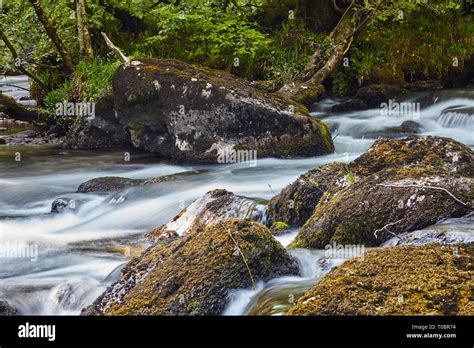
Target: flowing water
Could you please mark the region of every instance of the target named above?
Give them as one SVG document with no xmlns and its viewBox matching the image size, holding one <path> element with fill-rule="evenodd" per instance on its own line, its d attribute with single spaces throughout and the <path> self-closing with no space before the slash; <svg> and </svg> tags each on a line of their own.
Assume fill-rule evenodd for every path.
<svg viewBox="0 0 474 348">
<path fill-rule="evenodd" d="M 124 160 L 124 152 L 119 150 L 97 151 L 68 151 L 46 146 L 19 148 L 0 147 L 0 254 L 0 299 L 8 299 L 25 314 L 77 314 L 119 276 L 121 268 L 131 256 L 139 254 L 147 245 L 142 236 L 146 231 L 168 221 L 183 208 L 210 190 L 220 188 L 260 201 L 269 199 L 307 170 L 335 161 L 351 161 L 371 146 L 374 140 L 363 134 L 398 126 L 410 117 L 382 116 L 379 110 L 372 110 L 341 114 L 331 114 L 326 108 L 339 101 L 325 100 L 313 114 L 324 119 L 334 129 L 336 153 L 326 156 L 302 159 L 259 159 L 256 166 L 243 163 L 220 165 L 176 165 L 139 152 L 133 152 L 129 162 Z M 334 266 L 339 264 L 344 260 L 324 258 L 324 250 L 291 250 L 300 264 L 301 276 L 279 278 L 257 284 L 256 289 L 238 289 L 232 294 L 225 314 L 283 314 L 299 296 Z M 421 133 L 448 136 L 474 147 L 472 124 L 474 97 L 472 89 L 439 91 L 429 98 L 423 95 L 411 96 L 429 100 L 416 120 L 421 126 Z M 144 187 L 132 187 L 121 192 L 108 194 L 76 193 L 79 184 L 93 178 L 110 175 L 141 179 L 193 170 L 193 175 L 179 176 L 175 181 Z M 58 197 L 76 200 L 76 209 L 51 215 L 51 203 Z M 291 241 L 297 231 L 277 237 L 285 246 Z M 22 161 L 15 161 L 16 151 L 22 152 Z"/>
</svg>

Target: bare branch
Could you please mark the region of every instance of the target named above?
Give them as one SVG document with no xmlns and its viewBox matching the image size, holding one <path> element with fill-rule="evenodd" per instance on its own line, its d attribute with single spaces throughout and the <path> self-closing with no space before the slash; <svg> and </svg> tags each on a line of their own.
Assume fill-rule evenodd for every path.
<svg viewBox="0 0 474 348">
<path fill-rule="evenodd" d="M 102 32 L 101 33 L 107 45 L 115 54 L 119 59 L 120 60 L 127 65 L 129 64 L 129 58 L 123 54 L 123 53 L 118 47 L 114 45 L 110 39 L 108 37 L 106 33 Z"/>
<path fill-rule="evenodd" d="M 253 276 L 251 270 L 245 257 L 245 256 L 240 248 L 238 243 L 234 237 L 233 236 L 230 230 L 225 227 L 225 226 L 221 224 L 222 226 L 227 232 L 229 236 L 234 243 L 236 247 L 236 248 L 240 254 L 245 265 L 248 271 L 252 285 L 253 290 L 255 290 L 255 284 Z"/>
<path fill-rule="evenodd" d="M 15 65 L 16 69 L 30 78 L 35 81 L 40 88 L 44 91 L 48 91 L 44 83 L 37 77 L 31 72 L 22 66 L 21 63 L 17 63 L 17 60 L 20 60 L 19 56 L 14 47 L 6 36 L 2 30 L 0 30 L 0 38 L 5 44 L 10 51 L 15 61 Z"/>
<path fill-rule="evenodd" d="M 474 207 L 469 204 L 464 202 L 458 198 L 456 196 L 446 189 L 441 187 L 425 185 L 417 185 L 413 184 L 407 185 L 400 185 L 380 184 L 376 184 L 376 186 L 395 188 L 411 188 L 426 189 L 430 189 L 442 191 L 446 193 L 457 202 L 468 208 L 473 209 L 474 209 Z"/>
<path fill-rule="evenodd" d="M 395 222 L 390 223 L 386 225 L 381 228 L 374 231 L 374 235 L 376 239 L 378 238 L 377 233 L 380 232 L 384 231 L 384 230 L 388 232 L 398 238 L 401 239 L 398 235 L 388 229 L 388 227 L 394 226 L 395 225 L 401 222 L 404 219 L 401 219 Z"/>
</svg>

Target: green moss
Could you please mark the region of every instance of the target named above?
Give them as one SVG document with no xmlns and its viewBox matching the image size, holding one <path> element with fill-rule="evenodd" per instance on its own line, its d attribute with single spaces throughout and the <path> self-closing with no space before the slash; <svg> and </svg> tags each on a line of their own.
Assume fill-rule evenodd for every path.
<svg viewBox="0 0 474 348">
<path fill-rule="evenodd" d="M 137 122 L 133 122 L 129 125 L 130 127 L 130 129 L 134 132 L 134 136 L 136 137 L 140 137 L 144 131 L 145 130 L 145 126 L 142 124 Z"/>
<path fill-rule="evenodd" d="M 473 262 L 474 243 L 465 245 L 443 246 L 436 244 L 420 246 L 401 246 L 372 250 L 365 253 L 363 259 L 352 259 L 333 270 L 303 296 L 289 312 L 290 315 L 474 315 L 474 303 L 471 293 L 474 282 L 469 265 Z"/>
<path fill-rule="evenodd" d="M 335 231 L 331 239 L 331 241 L 337 244 L 349 244 L 356 243 L 360 241 L 360 237 L 361 227 L 359 223 L 345 222 L 337 227 L 336 227 Z"/>
<path fill-rule="evenodd" d="M 324 144 L 326 151 L 330 153 L 334 151 L 334 145 L 330 131 L 328 126 L 323 122 L 318 120 L 319 127 L 321 135 L 322 140 Z"/>
<path fill-rule="evenodd" d="M 289 227 L 288 224 L 285 223 L 280 221 L 276 221 L 272 227 L 272 229 L 276 231 L 286 229 Z"/>
<path fill-rule="evenodd" d="M 126 294 L 120 294 L 125 297 L 120 301 L 115 301 L 116 297 L 107 298 L 105 315 L 148 315 L 219 314 L 227 300 L 228 292 L 232 289 L 250 287 L 256 281 L 277 275 L 297 272 L 296 264 L 276 240 L 265 226 L 255 222 L 234 219 L 207 227 L 198 233 L 190 233 L 158 249 L 155 247 L 150 249 L 138 260 L 130 264 L 119 282 L 122 288 L 127 288 Z M 134 278 L 145 275 L 141 283 L 136 284 Z"/>
<path fill-rule="evenodd" d="M 305 248 L 306 246 L 306 244 L 304 240 L 300 239 L 296 239 L 292 241 L 288 246 L 289 249 L 298 248 Z"/>
</svg>

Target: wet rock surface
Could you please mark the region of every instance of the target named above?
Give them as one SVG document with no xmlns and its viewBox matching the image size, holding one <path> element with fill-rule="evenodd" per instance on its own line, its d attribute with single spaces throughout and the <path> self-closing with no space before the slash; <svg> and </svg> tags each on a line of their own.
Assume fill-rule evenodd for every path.
<svg viewBox="0 0 474 348">
<path fill-rule="evenodd" d="M 11 304 L 7 301 L 3 300 L 0 300 L 0 316 L 14 316 L 21 315 L 18 309 L 16 308 Z"/>
<path fill-rule="evenodd" d="M 113 124 L 127 132 L 133 145 L 138 148 L 180 161 L 199 162 L 217 162 L 222 152 L 237 151 L 257 151 L 258 157 L 281 157 L 312 156 L 331 153 L 334 149 L 328 127 L 322 122 L 309 115 L 305 107 L 277 94 L 266 93 L 255 88 L 248 82 L 222 71 L 195 67 L 185 63 L 173 60 L 144 59 L 132 62 L 131 66 L 119 67 L 113 79 Z M 83 134 L 87 138 L 88 128 L 80 127 L 71 134 L 70 138 L 74 142 L 75 134 Z"/>
<path fill-rule="evenodd" d="M 402 168 L 413 165 L 424 166 L 444 172 L 453 173 L 470 178 L 474 177 L 474 155 L 468 147 L 449 138 L 411 136 L 403 139 L 378 139 L 368 151 L 353 161 L 347 164 L 341 163 L 332 163 L 312 170 L 302 175 L 294 182 L 286 187 L 277 195 L 271 199 L 268 206 L 269 216 L 272 222 L 280 221 L 292 226 L 301 226 L 309 219 L 322 197 L 328 198 L 327 195 L 348 187 L 357 181 L 383 170 L 393 168 Z M 361 195 L 360 200 L 365 200 Z M 366 185 L 370 186 L 369 180 Z"/>
<path fill-rule="evenodd" d="M 260 205 L 255 202 L 222 189 L 218 189 L 209 192 L 195 201 L 183 210 L 168 223 L 160 226 L 150 231 L 146 235 L 147 239 L 156 242 L 169 240 L 185 234 L 196 232 L 203 229 L 207 226 L 230 219 L 247 219 L 261 222 L 265 222 L 265 213 L 264 206 Z"/>
<path fill-rule="evenodd" d="M 93 193 L 91 192 L 99 193 L 120 191 L 133 186 L 144 186 L 162 183 L 176 180 L 181 177 L 202 173 L 202 171 L 192 170 L 194 171 L 188 171 L 146 179 L 133 179 L 122 177 L 114 176 L 100 177 L 89 180 L 80 185 L 77 190 L 78 193 Z"/>
<path fill-rule="evenodd" d="M 217 315 L 221 313 L 229 299 L 230 290 L 238 288 L 248 288 L 254 282 L 287 274 L 298 274 L 298 264 L 273 237 L 270 231 L 260 223 L 233 219 L 225 222 L 207 226 L 200 233 L 191 233 L 165 246 L 158 244 L 148 249 L 144 254 L 127 265 L 120 279 L 110 287 L 90 306 L 83 310 L 82 315 Z"/>
</svg>

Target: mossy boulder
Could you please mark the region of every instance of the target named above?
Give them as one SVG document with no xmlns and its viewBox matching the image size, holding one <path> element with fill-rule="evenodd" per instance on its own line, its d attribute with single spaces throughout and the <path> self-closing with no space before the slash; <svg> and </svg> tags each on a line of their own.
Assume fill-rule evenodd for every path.
<svg viewBox="0 0 474 348">
<path fill-rule="evenodd" d="M 105 291 L 92 305 L 83 311 L 82 315 L 220 315 L 224 309 L 232 289 L 251 287 L 254 282 L 288 274 L 298 274 L 297 263 L 273 237 L 270 231 L 260 223 L 234 219 L 205 227 L 201 232 L 189 234 L 163 247 L 157 245 L 149 249 L 140 257 L 128 264 L 119 280 Z"/>
<path fill-rule="evenodd" d="M 323 195 L 331 186 L 333 180 L 343 167 L 343 163 L 332 163 L 312 170 L 302 175 L 294 182 L 287 186 L 277 195 L 272 198 L 268 204 L 268 211 L 269 219 L 272 223 L 277 222 L 283 222 L 292 227 L 302 226 L 312 215 L 317 204 Z"/>
<path fill-rule="evenodd" d="M 474 179 L 462 176 L 455 173 L 423 166 L 406 166 L 404 167 L 385 169 L 369 176 L 360 178 L 353 183 L 328 191 L 316 208 L 314 213 L 302 228 L 291 246 L 296 247 L 323 248 L 328 244 L 363 244 L 367 246 L 377 246 L 384 242 L 395 234 L 420 229 L 433 224 L 444 218 L 455 217 L 461 217 L 471 211 L 474 201 Z M 447 190 L 465 204 L 460 203 L 442 189 Z"/>
<path fill-rule="evenodd" d="M 376 64 L 371 70 L 367 78 L 363 80 L 363 85 L 389 85 L 404 88 L 408 85 L 405 79 L 403 71 L 392 66 L 388 64 Z"/>
<path fill-rule="evenodd" d="M 474 282 L 472 267 L 474 251 L 474 243 L 444 246 L 437 244 L 430 244 L 422 246 L 401 246 L 377 249 L 366 252 L 363 258 L 356 258 L 349 260 L 329 273 L 303 296 L 288 313 L 293 316 L 334 315 L 474 315 L 474 303 L 472 293 Z"/>
<path fill-rule="evenodd" d="M 207 193 L 193 202 L 179 213 L 168 223 L 160 226 L 150 231 L 144 236 L 151 241 L 156 242 L 167 241 L 176 237 L 201 230 L 207 226 L 230 219 L 246 219 L 256 221 L 265 221 L 265 210 L 263 205 L 260 205 L 254 201 L 236 195 L 226 190 L 220 189 L 216 189 Z"/>
<path fill-rule="evenodd" d="M 309 219 L 318 203 L 328 190 L 337 191 L 352 184 L 353 182 L 387 168 L 398 168 L 411 165 L 420 165 L 458 174 L 469 177 L 474 177 L 474 154 L 470 148 L 452 139 L 434 136 L 410 136 L 402 139 L 378 139 L 367 152 L 348 164 L 338 163 L 331 163 L 309 171 L 301 176 L 271 199 L 268 205 L 269 219 L 270 223 L 277 221 L 284 222 L 293 227 L 301 226 Z"/>
<path fill-rule="evenodd" d="M 350 164 L 350 169 L 360 175 L 365 175 L 377 172 L 385 168 L 416 164 L 428 166 L 445 170 L 449 172 L 455 172 L 470 177 L 474 177 L 474 154 L 470 148 L 463 144 L 449 138 L 434 136 L 410 136 L 403 139 L 378 139 L 367 152 L 356 159 Z"/>
<path fill-rule="evenodd" d="M 315 156 L 333 152 L 334 148 L 328 128 L 324 123 L 310 116 L 307 110 L 304 106 L 277 93 L 268 93 L 256 88 L 249 82 L 238 78 L 226 72 L 198 67 L 174 60 L 143 59 L 117 69 L 112 81 L 114 93 L 114 106 L 117 122 L 127 129 L 135 147 L 180 161 L 199 162 L 217 162 L 223 153 L 233 151 L 257 151 L 257 157 L 273 157 L 286 158 L 300 156 Z"/>
<path fill-rule="evenodd" d="M 114 103 L 113 96 L 109 95 L 97 101 L 95 107 L 95 113 L 94 117 L 78 117 L 66 136 L 62 145 L 64 148 L 83 149 L 112 148 L 132 148 L 133 146 L 128 133 L 123 125 L 119 124 L 115 118 Z"/>
</svg>

